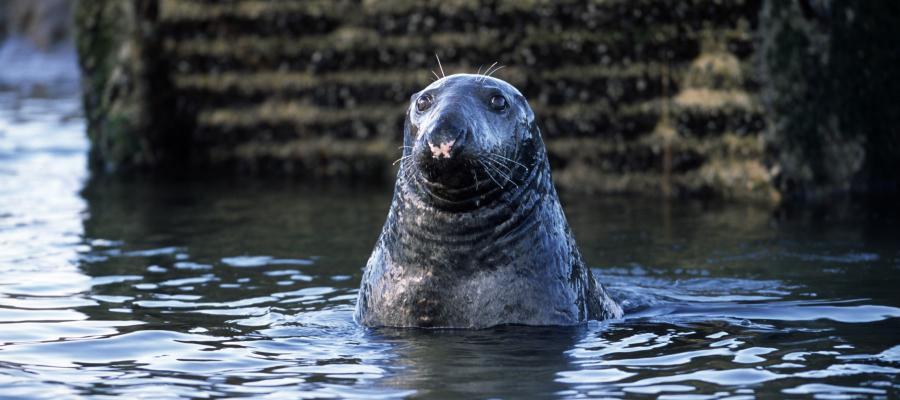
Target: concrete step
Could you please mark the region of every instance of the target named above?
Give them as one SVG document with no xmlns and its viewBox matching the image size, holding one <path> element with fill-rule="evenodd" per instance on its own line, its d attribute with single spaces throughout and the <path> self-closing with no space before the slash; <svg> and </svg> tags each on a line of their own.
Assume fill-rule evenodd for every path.
<svg viewBox="0 0 900 400">
<path fill-rule="evenodd" d="M 282 70 L 303 71 L 377 70 L 394 69 L 399 65 L 409 69 L 435 68 L 434 54 L 438 53 L 448 65 L 480 65 L 498 61 L 504 64 L 537 68 L 558 68 L 572 64 L 613 66 L 649 62 L 687 63 L 700 55 L 700 39 L 694 36 L 677 32 L 677 27 L 658 26 L 643 35 L 639 32 L 624 34 L 620 31 L 593 32 L 581 30 L 572 30 L 556 33 L 540 30 L 505 38 L 501 31 L 478 31 L 426 36 L 386 36 L 370 31 L 355 29 L 343 29 L 327 35 L 309 35 L 298 39 L 252 35 L 182 39 L 169 38 L 164 41 L 164 49 L 171 65 L 180 73 L 197 73 L 211 71 L 248 71 L 274 67 Z M 742 46 L 752 46 L 751 39 L 737 30 L 720 30 L 715 33 Z"/>
<path fill-rule="evenodd" d="M 201 107 L 253 104 L 272 99 L 305 100 L 318 107 L 350 108 L 384 104 L 406 105 L 411 95 L 429 85 L 435 78 L 430 70 L 407 71 L 384 71 L 364 74 L 351 72 L 317 74 L 297 72 L 266 71 L 253 73 L 179 74 L 174 76 L 175 85 L 182 95 Z M 608 68 L 602 67 L 568 68 L 546 71 L 537 76 L 527 76 L 527 69 L 512 67 L 501 70 L 496 75 L 519 88 L 532 104 L 558 106 L 574 102 L 591 103 L 604 100 L 625 103 L 650 100 L 661 95 L 663 83 L 657 67 L 637 65 L 631 68 Z M 677 91 L 677 73 L 670 75 L 669 92 Z"/>
<path fill-rule="evenodd" d="M 176 36 L 183 37 L 201 33 L 195 28 L 203 26 L 205 34 L 216 32 L 267 32 L 279 35 L 310 33 L 310 27 L 321 33 L 337 26 L 336 21 L 350 21 L 359 26 L 370 28 L 384 34 L 427 34 L 458 31 L 461 27 L 471 31 L 474 27 L 503 29 L 509 32 L 527 26 L 548 28 L 555 31 L 577 26 L 593 29 L 609 26 L 616 26 L 623 30 L 676 22 L 682 24 L 689 20 L 691 30 L 720 26 L 733 26 L 743 20 L 755 28 L 756 14 L 761 0 L 697 0 L 687 1 L 665 0 L 533 1 L 503 0 L 485 2 L 475 1 L 351 1 L 347 0 L 279 1 L 239 0 L 233 1 L 185 0 L 163 0 L 162 16 Z M 317 19 L 321 24 L 303 24 Z"/>
</svg>

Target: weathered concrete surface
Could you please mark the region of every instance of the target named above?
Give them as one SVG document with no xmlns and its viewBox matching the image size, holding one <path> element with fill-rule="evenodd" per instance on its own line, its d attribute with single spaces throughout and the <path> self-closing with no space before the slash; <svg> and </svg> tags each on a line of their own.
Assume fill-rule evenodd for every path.
<svg viewBox="0 0 900 400">
<path fill-rule="evenodd" d="M 155 13 L 143 14 L 134 11 L 145 1 L 81 1 L 79 24 L 79 46 L 84 60 L 86 103 L 97 160 L 109 169 L 155 168 L 174 164 L 191 169 L 325 177 L 346 176 L 391 179 L 390 162 L 397 158 L 404 109 L 410 95 L 430 83 L 439 53 L 447 73 L 475 71 L 496 61 L 507 66 L 496 74 L 519 88 L 532 103 L 546 139 L 557 182 L 562 189 L 590 192 L 633 192 L 671 196 L 698 195 L 767 200 L 778 199 L 782 191 L 809 190 L 817 186 L 781 184 L 779 178 L 808 160 L 806 152 L 785 163 L 777 150 L 784 135 L 768 130 L 759 88 L 758 21 L 764 0 L 649 0 L 481 1 L 331 0 L 291 1 L 239 0 L 161 0 Z M 791 124 L 775 121 L 775 132 Z M 163 120 L 167 127 L 152 127 Z M 790 114 L 785 107 L 772 109 Z"/>
</svg>

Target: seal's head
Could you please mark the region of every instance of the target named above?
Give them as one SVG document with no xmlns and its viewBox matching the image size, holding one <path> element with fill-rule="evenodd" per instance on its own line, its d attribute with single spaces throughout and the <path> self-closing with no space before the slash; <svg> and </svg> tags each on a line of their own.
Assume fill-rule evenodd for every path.
<svg viewBox="0 0 900 400">
<path fill-rule="evenodd" d="M 516 185 L 536 161 L 540 139 L 534 120 L 534 114 L 524 97 L 516 88 L 504 81 L 484 75 L 456 74 L 438 80 L 411 97 L 404 130 L 404 155 L 400 179 L 418 180 L 431 190 L 440 192 L 445 197 L 470 190 L 487 190 Z"/>
<path fill-rule="evenodd" d="M 543 325 L 574 325 L 590 319 L 603 319 L 620 316 L 622 312 L 585 266 L 570 231 L 552 183 L 546 152 L 534 120 L 534 114 L 520 92 L 506 82 L 482 75 L 451 75 L 435 82 L 412 96 L 406 120 L 403 157 L 387 221 L 365 270 L 358 297 L 355 319 L 366 326 L 477 328 L 508 324 Z"/>
</svg>

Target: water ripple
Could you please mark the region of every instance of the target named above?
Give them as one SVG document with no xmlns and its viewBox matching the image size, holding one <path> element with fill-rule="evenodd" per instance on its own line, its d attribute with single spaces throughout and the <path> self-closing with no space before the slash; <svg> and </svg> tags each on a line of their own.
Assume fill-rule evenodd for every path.
<svg viewBox="0 0 900 400">
<path fill-rule="evenodd" d="M 361 271 L 385 215 L 391 192 L 298 186 L 287 182 L 114 180 L 88 177 L 83 121 L 77 117 L 78 99 L 22 99 L 0 94 L 0 398 L 212 398 L 235 397 L 282 398 L 692 398 L 894 398 L 900 394 L 900 310 L 895 288 L 900 287 L 898 233 L 882 219 L 876 227 L 838 221 L 792 224 L 750 206 L 706 207 L 676 202 L 664 213 L 656 202 L 582 196 L 567 200 L 567 212 L 586 259 L 602 266 L 594 271 L 628 310 L 625 318 L 573 327 L 499 327 L 478 331 L 363 328 L 352 320 Z"/>
</svg>

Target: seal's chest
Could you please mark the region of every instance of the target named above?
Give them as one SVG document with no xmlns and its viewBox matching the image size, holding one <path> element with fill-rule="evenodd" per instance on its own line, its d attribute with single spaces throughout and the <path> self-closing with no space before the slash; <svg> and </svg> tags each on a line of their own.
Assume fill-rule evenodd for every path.
<svg viewBox="0 0 900 400">
<path fill-rule="evenodd" d="M 511 277 L 501 271 L 493 270 L 486 270 L 478 273 L 466 274 L 454 274 L 424 273 L 414 277 L 408 276 L 401 295 L 408 325 L 427 327 L 471 327 L 483 325 L 483 321 L 488 320 L 492 321 L 497 319 L 504 309 L 516 306 L 517 298 L 505 290 Z"/>
</svg>

